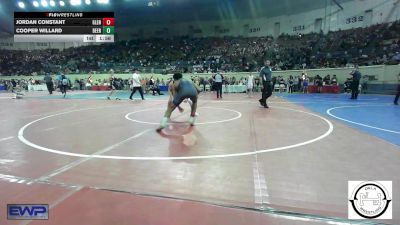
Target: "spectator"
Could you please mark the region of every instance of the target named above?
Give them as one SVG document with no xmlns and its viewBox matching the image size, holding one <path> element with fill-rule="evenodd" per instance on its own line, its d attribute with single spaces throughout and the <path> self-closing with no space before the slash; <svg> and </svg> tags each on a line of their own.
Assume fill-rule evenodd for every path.
<svg viewBox="0 0 400 225">
<path fill-rule="evenodd" d="M 323 85 L 331 85 L 331 79 L 329 74 L 325 76 L 323 80 Z"/>
<path fill-rule="evenodd" d="M 70 84 L 71 84 L 67 77 L 64 74 L 62 75 L 61 76 L 60 90 L 63 95 L 64 99 L 66 97 L 66 93 L 68 88 L 69 88 Z"/>
<path fill-rule="evenodd" d="M 294 83 L 294 79 L 292 75 L 290 75 L 288 81 L 288 93 L 293 93 Z"/>
<path fill-rule="evenodd" d="M 322 82 L 322 78 L 318 75 L 316 75 L 314 79 L 314 85 L 317 86 L 317 93 L 321 93 L 322 86 L 323 86 Z"/>
<path fill-rule="evenodd" d="M 361 89 L 364 94 L 368 93 L 367 92 L 368 87 L 366 86 L 368 86 L 368 82 L 369 78 L 367 75 L 364 75 L 362 78 L 362 89 Z"/>
<path fill-rule="evenodd" d="M 351 92 L 351 88 L 352 78 L 347 78 L 345 82 L 344 83 L 344 89 L 345 93 L 349 93 Z"/>
<path fill-rule="evenodd" d="M 336 75 L 333 75 L 332 79 L 331 80 L 331 85 L 338 85 L 338 83 Z"/>
<path fill-rule="evenodd" d="M 306 73 L 304 72 L 303 71 L 302 78 L 302 84 L 303 82 L 302 87 L 303 87 L 302 92 L 304 93 L 308 93 L 309 78 L 308 77 Z"/>
</svg>

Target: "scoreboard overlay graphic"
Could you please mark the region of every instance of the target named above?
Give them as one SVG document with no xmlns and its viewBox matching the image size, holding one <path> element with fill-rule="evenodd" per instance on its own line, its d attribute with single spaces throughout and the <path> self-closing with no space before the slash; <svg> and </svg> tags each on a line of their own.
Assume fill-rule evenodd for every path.
<svg viewBox="0 0 400 225">
<path fill-rule="evenodd" d="M 104 42 L 114 42 L 114 27 L 115 23 L 114 16 L 114 12 L 14 12 L 14 42 Z"/>
</svg>

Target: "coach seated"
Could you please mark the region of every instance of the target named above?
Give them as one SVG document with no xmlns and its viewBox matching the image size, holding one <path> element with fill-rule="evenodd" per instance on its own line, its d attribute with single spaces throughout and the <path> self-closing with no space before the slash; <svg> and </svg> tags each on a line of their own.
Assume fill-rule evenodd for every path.
<svg viewBox="0 0 400 225">
<path fill-rule="evenodd" d="M 150 90 L 151 90 L 153 95 L 156 95 L 156 93 L 159 95 L 163 95 L 163 93 L 161 93 L 160 89 L 160 85 L 159 81 L 157 81 L 152 85 L 150 86 Z"/>
<path fill-rule="evenodd" d="M 351 88 L 352 78 L 347 78 L 347 79 L 344 83 L 344 91 L 345 93 L 349 93 L 351 92 Z"/>
<path fill-rule="evenodd" d="M 338 83 L 336 75 L 333 75 L 333 76 L 330 82 L 332 86 L 333 85 L 338 85 Z"/>
<path fill-rule="evenodd" d="M 327 75 L 323 78 L 323 85 L 331 85 L 331 79 L 329 74 Z"/>
</svg>

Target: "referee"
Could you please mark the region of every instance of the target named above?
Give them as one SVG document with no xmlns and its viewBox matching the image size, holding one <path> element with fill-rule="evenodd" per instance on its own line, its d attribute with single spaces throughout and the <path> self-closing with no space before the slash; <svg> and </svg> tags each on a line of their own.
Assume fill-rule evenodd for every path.
<svg viewBox="0 0 400 225">
<path fill-rule="evenodd" d="M 270 66 L 270 62 L 269 60 L 265 60 L 264 63 L 264 67 L 261 68 L 260 73 L 259 75 L 262 82 L 263 87 L 262 90 L 262 97 L 263 98 L 259 99 L 260 104 L 265 108 L 269 108 L 267 104 L 267 100 L 272 94 L 272 86 L 271 82 L 272 76 L 272 71 Z"/>
<path fill-rule="evenodd" d="M 355 69 L 349 74 L 352 75 L 351 90 L 352 94 L 350 99 L 354 99 L 356 100 L 358 96 L 359 91 L 359 87 L 361 76 L 361 72 L 360 74 L 358 65 L 355 65 Z"/>
<path fill-rule="evenodd" d="M 400 72 L 398 75 L 398 79 L 397 92 L 394 102 L 395 105 L 398 105 L 398 101 L 400 96 Z"/>
<path fill-rule="evenodd" d="M 218 72 L 214 75 L 213 79 L 214 77 L 214 86 L 217 93 L 217 98 L 222 98 L 222 89 L 224 78 L 220 72 Z"/>
<path fill-rule="evenodd" d="M 47 72 L 44 78 L 44 80 L 46 84 L 49 94 L 52 94 L 53 90 L 53 81 L 51 75 L 48 73 Z"/>
</svg>

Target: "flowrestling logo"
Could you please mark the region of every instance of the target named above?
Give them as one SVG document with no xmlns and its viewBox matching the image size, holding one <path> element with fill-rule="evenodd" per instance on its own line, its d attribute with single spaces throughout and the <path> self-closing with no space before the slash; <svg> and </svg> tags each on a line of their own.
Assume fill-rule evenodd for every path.
<svg viewBox="0 0 400 225">
<path fill-rule="evenodd" d="M 10 220 L 48 220 L 49 216 L 49 205 L 47 204 L 8 204 L 7 207 L 7 219 Z"/>
<path fill-rule="evenodd" d="M 348 208 L 348 219 L 392 219 L 392 181 L 348 181 L 348 193 L 349 197 Z"/>
</svg>

